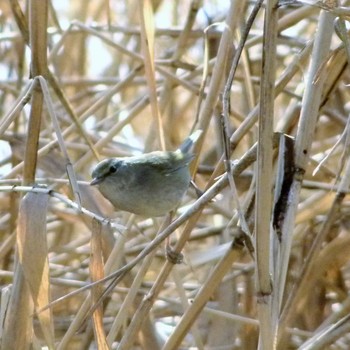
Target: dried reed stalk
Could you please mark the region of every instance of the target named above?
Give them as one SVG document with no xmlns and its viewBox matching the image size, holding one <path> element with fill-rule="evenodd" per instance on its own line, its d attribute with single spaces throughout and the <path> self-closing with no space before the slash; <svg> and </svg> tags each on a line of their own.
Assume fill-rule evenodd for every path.
<svg viewBox="0 0 350 350">
<path fill-rule="evenodd" d="M 349 348 L 349 199 L 349 77 L 350 43 L 345 23 L 350 14 L 349 2 L 231 1 L 228 7 L 221 2 L 181 1 L 71 1 L 63 8 L 61 2 L 11 0 L 1 2 L 0 71 L 0 219 L 1 349 L 47 348 L 54 349 L 116 348 L 121 349 L 176 349 L 180 348 L 217 349 L 328 349 Z M 114 156 L 127 156 L 154 149 L 175 149 L 193 129 L 203 129 L 203 136 L 196 146 L 196 158 L 191 167 L 197 185 L 202 191 L 200 197 L 190 188 L 174 218 L 153 220 L 115 211 L 96 189 L 89 186 L 92 168 L 98 160 Z"/>
</svg>

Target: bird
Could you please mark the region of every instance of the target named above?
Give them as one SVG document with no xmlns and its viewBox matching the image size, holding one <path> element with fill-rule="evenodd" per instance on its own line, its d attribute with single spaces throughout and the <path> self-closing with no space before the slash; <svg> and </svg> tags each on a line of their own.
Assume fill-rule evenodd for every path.
<svg viewBox="0 0 350 350">
<path fill-rule="evenodd" d="M 92 179 L 90 185 L 97 186 L 102 195 L 111 202 L 115 209 L 125 211 L 139 215 L 149 217 L 157 217 L 162 216 L 172 211 L 179 205 L 191 182 L 191 177 L 189 166 L 194 157 L 193 150 L 194 143 L 198 140 L 202 133 L 202 130 L 195 130 L 180 146 L 176 151 L 157 151 L 129 157 L 111 158 L 106 159 L 97 164 L 91 173 Z"/>
</svg>

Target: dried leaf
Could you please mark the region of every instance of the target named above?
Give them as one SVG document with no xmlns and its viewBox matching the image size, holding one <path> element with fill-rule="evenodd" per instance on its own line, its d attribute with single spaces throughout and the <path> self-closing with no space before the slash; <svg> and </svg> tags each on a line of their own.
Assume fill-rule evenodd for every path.
<svg viewBox="0 0 350 350">
<path fill-rule="evenodd" d="M 49 292 L 50 287 L 49 274 L 48 253 L 46 231 L 46 216 L 49 196 L 46 194 L 30 192 L 24 196 L 20 207 L 18 228 L 17 233 L 17 239 L 19 258 L 25 278 L 28 284 L 33 300 L 36 309 L 40 309 L 49 303 L 50 299 Z M 54 334 L 51 310 L 47 309 L 37 315 L 48 346 L 54 349 Z"/>
</svg>

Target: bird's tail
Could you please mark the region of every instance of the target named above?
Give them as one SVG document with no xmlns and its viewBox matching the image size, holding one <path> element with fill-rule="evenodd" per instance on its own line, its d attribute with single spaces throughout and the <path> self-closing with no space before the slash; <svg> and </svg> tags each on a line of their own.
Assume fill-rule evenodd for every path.
<svg viewBox="0 0 350 350">
<path fill-rule="evenodd" d="M 193 146 L 197 140 L 198 140 L 201 135 L 203 131 L 201 130 L 196 130 L 196 131 L 192 133 L 189 137 L 184 140 L 184 141 L 180 146 L 178 150 L 179 151 L 184 154 L 188 154 L 192 153 Z"/>
</svg>

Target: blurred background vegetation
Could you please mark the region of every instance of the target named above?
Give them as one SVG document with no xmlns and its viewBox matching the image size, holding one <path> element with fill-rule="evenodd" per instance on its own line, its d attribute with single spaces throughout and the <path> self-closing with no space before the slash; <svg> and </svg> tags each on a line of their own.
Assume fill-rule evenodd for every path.
<svg viewBox="0 0 350 350">
<path fill-rule="evenodd" d="M 350 11 L 349 2 L 279 1 L 171 1 L 167 0 L 122 1 L 2 0 L 0 4 L 0 281 L 1 289 L 0 330 L 2 349 L 96 349 L 346 349 L 350 347 L 350 289 L 349 114 L 349 40 L 346 26 Z M 169 224 L 169 219 L 150 219 L 116 211 L 89 183 L 92 169 L 98 161 L 108 157 L 133 155 L 157 149 L 175 149 L 195 128 L 205 131 L 196 149 L 197 158 L 192 170 L 195 182 L 203 193 L 201 197 L 191 188 Z M 114 272 L 116 280 L 100 304 L 100 296 L 112 280 L 92 287 L 88 284 Z"/>
</svg>

